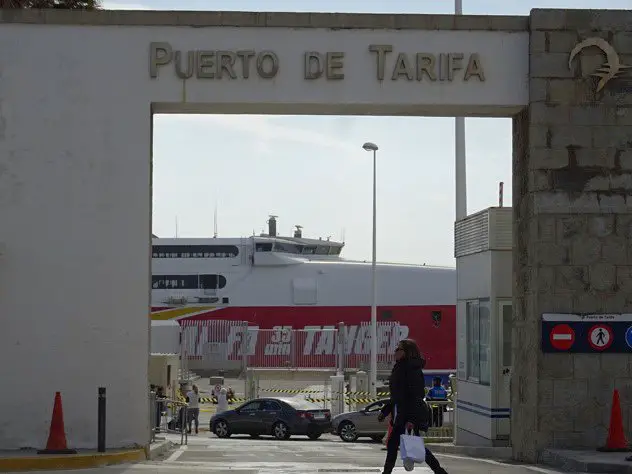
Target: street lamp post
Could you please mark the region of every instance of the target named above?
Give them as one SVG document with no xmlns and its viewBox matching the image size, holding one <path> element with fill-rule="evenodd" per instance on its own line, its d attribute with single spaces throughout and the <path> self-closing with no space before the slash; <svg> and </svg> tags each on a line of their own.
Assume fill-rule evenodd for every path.
<svg viewBox="0 0 632 474">
<path fill-rule="evenodd" d="M 363 145 L 364 151 L 373 151 L 373 192 L 372 225 L 372 278 L 371 301 L 371 314 L 370 337 L 371 346 L 370 349 L 370 390 L 371 396 L 375 397 L 377 392 L 376 386 L 377 384 L 377 302 L 376 269 L 376 153 L 378 149 L 378 145 L 368 142 Z"/>
<path fill-rule="evenodd" d="M 465 121 L 464 117 L 455 117 L 455 221 L 459 221 L 467 216 L 467 192 L 466 169 L 465 132 Z M 462 0 L 455 0 L 455 15 L 462 15 Z"/>
</svg>

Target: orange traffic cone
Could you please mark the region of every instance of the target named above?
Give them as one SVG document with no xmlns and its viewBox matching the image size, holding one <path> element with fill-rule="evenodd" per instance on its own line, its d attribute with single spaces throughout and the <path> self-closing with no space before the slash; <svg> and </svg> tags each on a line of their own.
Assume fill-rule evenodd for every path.
<svg viewBox="0 0 632 474">
<path fill-rule="evenodd" d="M 68 449 L 65 432 L 62 403 L 60 392 L 56 392 L 54 401 L 54 405 L 48 440 L 47 442 L 46 449 L 38 451 L 38 454 L 76 454 L 77 451 L 72 449 Z"/>
<path fill-rule="evenodd" d="M 610 421 L 608 438 L 604 447 L 598 448 L 598 451 L 607 452 L 627 452 L 631 450 L 624 432 L 623 423 L 620 404 L 619 393 L 616 388 L 613 393 L 613 398 Z"/>
</svg>

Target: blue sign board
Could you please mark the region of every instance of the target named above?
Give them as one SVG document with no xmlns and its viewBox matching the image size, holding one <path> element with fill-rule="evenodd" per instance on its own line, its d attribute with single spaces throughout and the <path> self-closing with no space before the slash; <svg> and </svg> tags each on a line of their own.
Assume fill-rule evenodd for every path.
<svg viewBox="0 0 632 474">
<path fill-rule="evenodd" d="M 586 315 L 574 314 L 558 314 L 546 313 L 542 315 L 541 328 L 541 346 L 542 352 L 549 353 L 628 353 L 632 354 L 632 314 L 590 314 Z"/>
<path fill-rule="evenodd" d="M 628 347 L 632 349 L 632 325 L 630 325 L 627 329 L 625 333 L 625 340 Z"/>
</svg>

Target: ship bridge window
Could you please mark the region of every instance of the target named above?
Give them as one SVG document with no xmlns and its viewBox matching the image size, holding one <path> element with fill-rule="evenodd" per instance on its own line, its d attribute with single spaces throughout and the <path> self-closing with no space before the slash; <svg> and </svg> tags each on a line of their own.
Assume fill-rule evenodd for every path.
<svg viewBox="0 0 632 474">
<path fill-rule="evenodd" d="M 303 254 L 312 255 L 316 253 L 316 251 L 317 247 L 315 246 L 307 245 L 303 247 L 302 252 Z"/>
<path fill-rule="evenodd" d="M 256 251 L 259 252 L 268 252 L 272 251 L 272 243 L 260 242 L 256 244 Z"/>
<path fill-rule="evenodd" d="M 237 246 L 231 245 L 152 245 L 152 258 L 234 258 L 238 256 L 239 250 Z"/>
<path fill-rule="evenodd" d="M 198 286 L 198 275 L 152 275 L 152 289 L 196 289 Z"/>
<path fill-rule="evenodd" d="M 200 288 L 205 289 L 221 289 L 225 287 L 227 282 L 226 278 L 222 275 L 211 274 L 199 275 L 200 281 Z"/>
<path fill-rule="evenodd" d="M 330 250 L 329 255 L 339 255 L 341 251 L 341 248 L 339 247 L 331 247 Z"/>
<path fill-rule="evenodd" d="M 330 247 L 328 246 L 318 246 L 316 249 L 316 255 L 328 255 Z"/>
<path fill-rule="evenodd" d="M 299 246 L 297 245 L 285 243 L 275 242 L 274 247 L 274 251 L 279 252 L 295 254 L 299 253 Z"/>
<path fill-rule="evenodd" d="M 191 290 L 200 289 L 221 289 L 225 287 L 227 282 L 226 278 L 222 275 L 208 274 L 210 275 L 152 275 L 152 289 L 187 289 Z"/>
</svg>

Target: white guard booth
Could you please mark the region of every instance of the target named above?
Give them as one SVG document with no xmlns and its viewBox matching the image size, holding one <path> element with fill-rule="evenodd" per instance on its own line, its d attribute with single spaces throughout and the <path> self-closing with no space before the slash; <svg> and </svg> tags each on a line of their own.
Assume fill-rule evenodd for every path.
<svg viewBox="0 0 632 474">
<path fill-rule="evenodd" d="M 166 395 L 171 398 L 175 398 L 181 369 L 181 328 L 177 321 L 169 320 L 171 321 L 154 321 L 151 326 L 149 372 L 149 383 L 155 385 L 164 387 Z"/>
<path fill-rule="evenodd" d="M 512 260 L 512 208 L 492 207 L 461 219 L 455 223 L 455 254 L 457 270 L 457 369 L 458 387 L 456 415 L 455 445 L 510 446 L 510 381 L 512 369 L 512 287 L 513 283 Z"/>
</svg>

